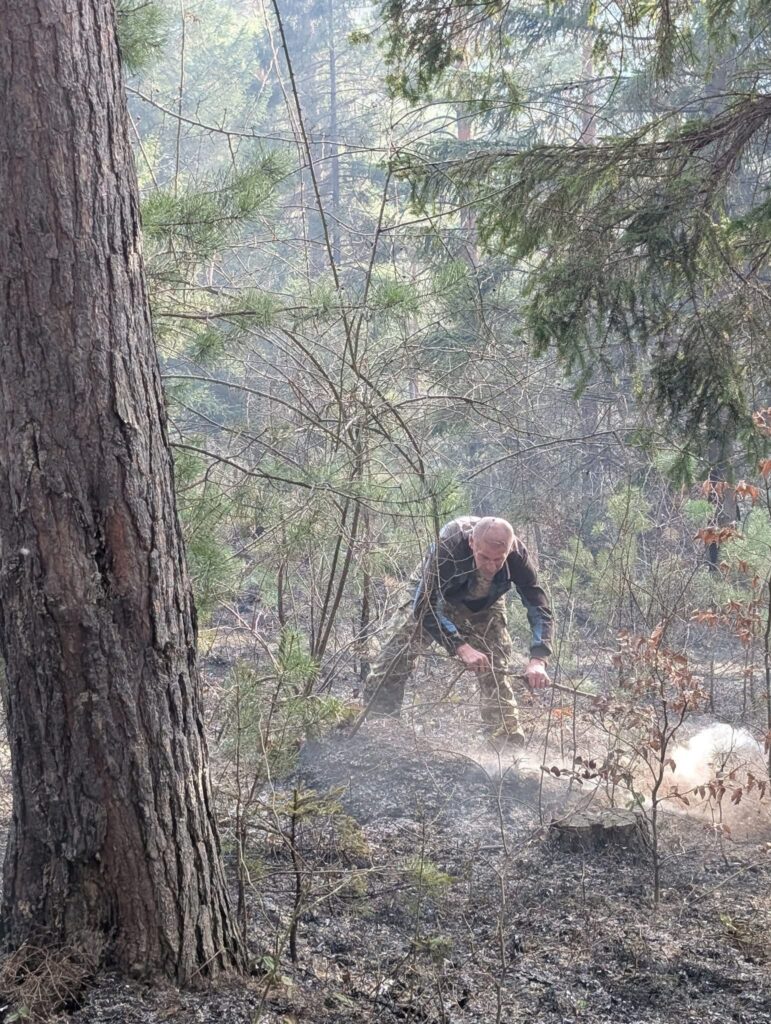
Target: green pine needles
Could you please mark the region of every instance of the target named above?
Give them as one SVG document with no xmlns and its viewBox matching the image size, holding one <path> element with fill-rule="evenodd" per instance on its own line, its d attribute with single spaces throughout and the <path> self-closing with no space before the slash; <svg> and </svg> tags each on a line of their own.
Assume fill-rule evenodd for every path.
<svg viewBox="0 0 771 1024">
<path fill-rule="evenodd" d="M 169 22 L 168 11 L 155 0 L 116 0 L 116 14 L 119 46 L 123 65 L 130 74 L 135 74 L 149 66 L 160 54 L 165 43 Z"/>
<path fill-rule="evenodd" d="M 283 153 L 276 150 L 259 154 L 246 169 L 224 175 L 197 187 L 189 186 L 180 191 L 170 187 L 152 192 L 142 205 L 144 235 L 163 249 L 174 249 L 175 261 L 188 260 L 199 263 L 211 258 L 236 236 L 252 218 L 267 212 L 277 184 L 287 172 L 287 160 Z"/>
<path fill-rule="evenodd" d="M 738 438 L 750 440 L 752 405 L 771 383 L 771 341 L 767 328 L 770 299 L 765 282 L 769 248 L 769 191 L 752 186 L 765 163 L 771 99 L 762 86 L 768 66 L 769 7 L 750 1 L 619 3 L 620 21 L 613 23 L 592 3 L 522 4 L 515 9 L 451 4 L 448 19 L 433 18 L 424 0 L 396 0 L 387 6 L 392 36 L 391 59 L 418 95 L 441 79 L 450 90 L 458 70 L 450 69 L 460 43 L 466 66 L 508 69 L 533 45 L 512 30 L 526 14 L 555 19 L 551 27 L 540 26 L 542 52 L 564 52 L 571 100 L 540 85 L 534 98 L 521 91 L 517 109 L 535 112 L 490 135 L 480 107 L 463 106 L 477 130 L 400 155 L 399 172 L 413 181 L 415 209 L 427 215 L 474 209 L 474 226 L 488 254 L 505 255 L 524 272 L 524 336 L 537 356 L 553 350 L 580 392 L 598 369 L 610 376 L 633 374 L 641 379 L 640 391 L 670 433 L 701 451 L 727 450 Z"/>
</svg>

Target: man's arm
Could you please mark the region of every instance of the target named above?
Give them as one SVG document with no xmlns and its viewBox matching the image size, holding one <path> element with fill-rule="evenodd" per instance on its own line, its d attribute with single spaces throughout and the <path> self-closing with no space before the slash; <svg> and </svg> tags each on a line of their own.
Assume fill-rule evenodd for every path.
<svg viewBox="0 0 771 1024">
<path fill-rule="evenodd" d="M 432 545 L 424 560 L 421 571 L 421 577 L 416 588 L 413 600 L 413 612 L 427 634 L 449 652 L 454 654 L 463 641 L 455 624 L 446 613 L 443 593 L 455 573 L 457 558 L 451 547 L 440 538 L 437 544 Z"/>
<path fill-rule="evenodd" d="M 469 669 L 478 673 L 490 671 L 490 662 L 488 656 L 464 641 L 454 623 L 446 614 L 439 573 L 432 579 L 431 573 L 426 574 L 424 565 L 424 574 L 417 587 L 413 604 L 415 617 L 419 619 L 425 632 L 450 653 L 456 655 Z M 431 581 L 430 585 L 426 585 L 427 578 Z"/>
<path fill-rule="evenodd" d="M 525 673 L 529 684 L 536 689 L 550 684 L 546 668 L 548 660 L 552 653 L 551 642 L 553 630 L 553 618 L 547 596 L 539 584 L 536 570 L 524 545 L 517 540 L 515 548 L 509 558 L 509 565 L 512 581 L 526 610 L 531 632 L 530 660 Z"/>
</svg>

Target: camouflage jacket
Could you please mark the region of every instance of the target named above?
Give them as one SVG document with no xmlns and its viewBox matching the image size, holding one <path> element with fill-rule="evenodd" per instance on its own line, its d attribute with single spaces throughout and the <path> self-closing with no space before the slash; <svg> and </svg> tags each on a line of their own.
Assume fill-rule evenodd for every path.
<svg viewBox="0 0 771 1024">
<path fill-rule="evenodd" d="M 517 538 L 504 565 L 492 579 L 489 592 L 481 598 L 470 598 L 476 579 L 476 569 L 469 538 L 478 517 L 467 516 L 456 519 L 445 525 L 439 533 L 438 542 L 432 545 L 423 561 L 413 597 L 413 612 L 429 635 L 451 653 L 464 641 L 452 619 L 452 605 L 462 606 L 475 613 L 490 607 L 514 586 L 525 608 L 532 633 L 530 656 L 546 659 L 551 655 L 552 615 L 545 592 L 539 585 L 536 570 L 523 543 Z"/>
</svg>

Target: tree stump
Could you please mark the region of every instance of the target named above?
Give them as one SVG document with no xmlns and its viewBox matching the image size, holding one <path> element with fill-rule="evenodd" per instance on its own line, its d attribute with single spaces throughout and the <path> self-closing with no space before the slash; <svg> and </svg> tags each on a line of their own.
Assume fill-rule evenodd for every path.
<svg viewBox="0 0 771 1024">
<path fill-rule="evenodd" d="M 572 852 L 596 852 L 608 849 L 614 849 L 638 855 L 645 853 L 650 849 L 650 835 L 648 821 L 641 813 L 629 810 L 607 808 L 596 811 L 576 813 L 566 818 L 553 821 L 549 829 L 550 840 L 562 849 Z"/>
</svg>

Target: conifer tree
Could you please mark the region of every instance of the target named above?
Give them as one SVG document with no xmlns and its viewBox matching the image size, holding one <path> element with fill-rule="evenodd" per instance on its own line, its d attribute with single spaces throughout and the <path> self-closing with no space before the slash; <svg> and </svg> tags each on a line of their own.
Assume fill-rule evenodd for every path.
<svg viewBox="0 0 771 1024">
<path fill-rule="evenodd" d="M 476 39 L 478 59 L 503 68 L 523 49 L 517 29 L 525 18 L 542 19 L 538 34 L 583 32 L 583 69 L 576 63 L 574 85 L 586 67 L 605 70 L 604 84 L 585 83 L 602 115 L 593 122 L 591 140 L 577 131 L 572 139 L 522 133 L 514 121 L 508 135 L 454 152 L 429 148 L 405 162 L 422 203 L 439 196 L 479 204 L 479 232 L 490 248 L 527 267 L 525 320 L 534 352 L 555 349 L 566 371 L 583 385 L 599 367 L 638 374 L 641 391 L 665 417 L 670 431 L 689 440 L 715 464 L 738 436 L 750 437 L 751 394 L 769 384 L 767 253 L 768 196 L 761 183 L 768 168 L 766 145 L 771 103 L 763 84 L 768 61 L 769 7 L 747 0 L 738 3 L 620 4 L 621 24 L 590 5 L 569 2 L 552 8 L 535 1 L 510 7 L 451 5 L 447 19 L 421 0 L 398 0 L 388 5 L 396 83 L 407 92 L 428 88 L 449 68 L 461 38 Z"/>
<path fill-rule="evenodd" d="M 166 975 L 180 983 L 244 967 L 244 950 L 230 910 L 210 790 L 196 655 L 196 622 L 177 517 L 164 405 L 145 289 L 137 200 L 112 2 L 6 1 L 0 17 L 0 419 L 0 646 L 7 670 L 7 715 L 13 774 L 13 815 L 5 863 L 3 918 L 7 942 L 62 945 L 103 959 L 134 975 Z"/>
</svg>

